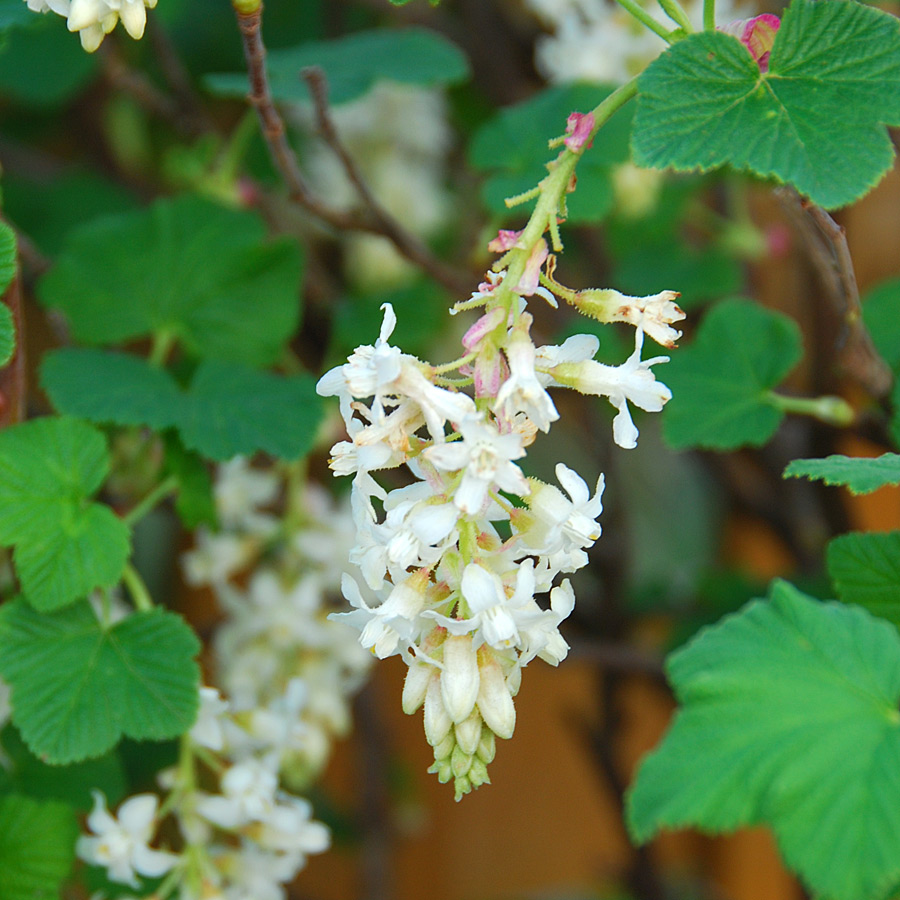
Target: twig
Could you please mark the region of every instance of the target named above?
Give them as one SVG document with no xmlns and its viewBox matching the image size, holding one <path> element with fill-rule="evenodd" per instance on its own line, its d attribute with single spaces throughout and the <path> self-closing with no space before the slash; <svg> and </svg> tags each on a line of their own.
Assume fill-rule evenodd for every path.
<svg viewBox="0 0 900 900">
<path fill-rule="evenodd" d="M 842 365 L 874 398 L 884 398 L 890 390 L 892 381 L 890 369 L 878 354 L 863 321 L 861 304 L 853 265 L 844 229 L 821 207 L 803 198 L 793 189 L 781 188 L 776 192 L 805 240 L 811 259 L 821 276 L 840 318 L 842 327 L 838 345 L 841 350 Z"/>
<path fill-rule="evenodd" d="M 242 38 L 250 83 L 249 101 L 256 109 L 273 164 L 285 182 L 291 199 L 299 205 L 337 230 L 346 231 L 359 231 L 383 236 L 392 242 L 401 254 L 455 294 L 466 294 L 471 288 L 470 279 L 463 277 L 432 255 L 426 247 L 404 230 L 376 205 L 367 204 L 364 216 L 343 212 L 326 205 L 314 195 L 298 166 L 295 156 L 286 138 L 284 122 L 274 104 L 265 67 L 265 48 L 261 33 L 261 6 L 248 14 L 236 10 L 238 25 Z"/>
</svg>

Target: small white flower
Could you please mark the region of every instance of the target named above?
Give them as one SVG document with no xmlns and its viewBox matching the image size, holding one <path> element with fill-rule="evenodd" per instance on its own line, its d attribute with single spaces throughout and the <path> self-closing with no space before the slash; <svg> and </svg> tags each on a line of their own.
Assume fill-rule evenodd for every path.
<svg viewBox="0 0 900 900">
<path fill-rule="evenodd" d="M 87 863 L 106 867 L 108 876 L 113 881 L 139 887 L 136 874 L 154 878 L 164 875 L 179 861 L 178 855 L 151 849 L 148 845 L 154 834 L 158 804 L 158 798 L 152 794 L 135 795 L 122 803 L 115 818 L 108 812 L 104 795 L 98 791 L 93 791 L 94 806 L 86 822 L 93 835 L 80 837 L 76 845 L 76 854 Z"/>
<path fill-rule="evenodd" d="M 222 719 L 229 709 L 229 703 L 222 698 L 216 688 L 201 686 L 200 691 L 200 704 L 197 719 L 189 733 L 191 740 L 198 745 L 218 752 L 222 750 L 225 743 Z"/>
<path fill-rule="evenodd" d="M 254 832 L 255 839 L 263 849 L 292 855 L 302 867 L 305 863 L 305 855 L 324 852 L 330 845 L 330 832 L 325 825 L 312 819 L 312 808 L 309 802 L 299 797 L 284 795 Z"/>
<path fill-rule="evenodd" d="M 495 409 L 511 420 L 517 412 L 524 412 L 541 431 L 548 432 L 552 422 L 558 420 L 559 415 L 552 400 L 540 382 L 535 371 L 535 349 L 526 329 L 517 329 L 513 334 L 506 351 L 510 371 L 510 375 L 501 386 L 496 398 Z"/>
<path fill-rule="evenodd" d="M 265 760 L 249 759 L 229 768 L 222 777 L 220 784 L 222 795 L 202 795 L 196 805 L 197 813 L 214 824 L 226 829 L 233 829 L 254 821 L 265 820 L 274 806 L 278 780 L 274 770 L 275 761 L 270 758 Z"/>
<path fill-rule="evenodd" d="M 489 492 L 494 485 L 520 496 L 527 495 L 529 488 L 527 480 L 519 468 L 511 461 L 525 456 L 522 436 L 517 433 L 501 434 L 495 424 L 472 418 L 458 423 L 462 440 L 433 446 L 424 451 L 428 461 L 438 469 L 451 472 L 462 470 L 461 481 L 454 494 L 454 502 L 461 511 L 470 515 L 478 515 L 489 501 Z"/>
</svg>

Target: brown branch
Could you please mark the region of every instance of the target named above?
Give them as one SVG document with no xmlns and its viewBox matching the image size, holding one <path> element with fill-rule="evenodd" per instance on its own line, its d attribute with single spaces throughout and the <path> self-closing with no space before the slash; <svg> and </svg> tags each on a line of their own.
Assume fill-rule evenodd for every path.
<svg viewBox="0 0 900 900">
<path fill-rule="evenodd" d="M 804 239 L 811 259 L 821 277 L 841 321 L 841 331 L 838 343 L 842 365 L 873 397 L 884 398 L 890 390 L 892 381 L 890 369 L 878 354 L 863 321 L 861 303 L 853 265 L 844 229 L 821 207 L 803 198 L 794 189 L 782 188 L 777 193 L 789 215 Z"/>
<path fill-rule="evenodd" d="M 391 241 L 401 254 L 455 294 L 467 294 L 471 287 L 471 281 L 440 261 L 417 239 L 408 233 L 375 203 L 368 188 L 360 194 L 367 203 L 362 215 L 342 212 L 327 205 L 314 195 L 298 166 L 296 158 L 286 138 L 284 122 L 274 104 L 265 67 L 266 52 L 261 33 L 262 6 L 249 13 L 236 12 L 238 24 L 242 38 L 250 83 L 249 102 L 255 107 L 272 162 L 286 184 L 291 199 L 316 217 L 340 231 L 359 231 L 384 237 Z M 318 111 L 320 102 L 313 91 Z M 339 156 L 346 169 L 344 156 Z"/>
</svg>

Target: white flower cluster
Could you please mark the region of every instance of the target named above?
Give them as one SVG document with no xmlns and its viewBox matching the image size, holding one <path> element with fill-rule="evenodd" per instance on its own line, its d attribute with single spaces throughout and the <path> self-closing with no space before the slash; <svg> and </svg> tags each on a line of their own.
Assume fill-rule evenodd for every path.
<svg viewBox="0 0 900 900">
<path fill-rule="evenodd" d="M 623 83 L 643 70 L 666 46 L 665 41 L 644 26 L 613 0 L 523 0 L 552 33 L 541 36 L 536 43 L 536 63 L 539 71 L 553 83 L 580 81 L 615 83 Z M 683 6 L 694 27 L 702 28 L 702 0 L 686 0 Z M 736 18 L 733 0 L 717 0 L 717 15 L 722 22 Z M 640 2 L 651 16 L 670 29 L 676 27 L 655 3 Z"/>
<path fill-rule="evenodd" d="M 239 457 L 219 467 L 214 490 L 222 529 L 219 533 L 199 532 L 196 549 L 184 555 L 185 578 L 193 585 L 210 585 L 227 617 L 217 631 L 214 643 L 216 682 L 231 699 L 232 708 L 248 733 L 259 738 L 281 734 L 275 746 L 283 772 L 292 785 L 304 785 L 318 774 L 329 757 L 333 737 L 345 734 L 351 726 L 349 701 L 365 679 L 372 657 L 359 646 L 353 629 L 327 619 L 330 600 L 336 598 L 354 533 L 349 511 L 336 507 L 322 488 L 307 482 L 296 484 L 273 472 L 251 467 L 245 459 Z M 285 515 L 281 519 L 267 511 L 284 495 Z M 230 576 L 250 570 L 244 588 L 233 583 Z"/>
<path fill-rule="evenodd" d="M 411 232 L 422 238 L 432 237 L 447 221 L 452 201 L 446 186 L 446 158 L 450 149 L 452 133 L 447 121 L 445 99 L 439 90 L 381 80 L 371 91 L 359 99 L 333 107 L 332 116 L 339 136 L 362 172 L 367 184 L 378 201 Z M 387 240 L 379 236 L 357 234 L 344 237 L 344 255 L 348 276 L 362 289 L 387 288 L 408 280 L 416 272 Z M 337 208 L 350 209 L 359 204 L 359 197 L 335 156 L 323 144 L 313 143 L 304 155 L 310 172 L 310 180 Z M 307 126 L 309 111 L 298 107 L 293 110 L 294 118 Z"/>
<path fill-rule="evenodd" d="M 143 36 L 146 23 L 146 9 L 155 7 L 158 0 L 24 0 L 32 11 L 43 13 L 50 11 L 67 19 L 67 26 L 69 31 L 78 33 L 83 47 L 89 53 L 94 52 L 101 44 L 105 36 L 113 30 L 120 19 L 128 34 L 136 40 Z"/>
<path fill-rule="evenodd" d="M 557 627 L 574 609 L 574 592 L 568 579 L 557 579 L 587 564 L 587 550 L 599 536 L 603 475 L 593 490 L 563 463 L 555 467 L 560 488 L 526 476 L 517 464 L 540 429 L 546 432 L 559 416 L 547 387 L 567 387 L 608 398 L 617 409 L 613 438 L 624 447 L 634 447 L 638 435 L 627 404 L 658 412 L 671 395 L 650 369 L 667 357 L 640 360 L 643 333 L 667 335 L 667 323 L 682 317 L 670 291 L 656 298 L 626 298 L 614 292 L 619 318 L 637 325 L 635 352 L 616 368 L 594 361 L 598 338 L 581 334 L 558 346 L 534 346 L 524 296 L 536 293 L 556 302 L 537 282 L 537 270 L 525 274 L 514 291 L 503 290 L 504 272 L 493 273 L 460 308 L 485 307 L 485 312 L 463 337 L 465 355 L 455 363 L 433 368 L 388 343 L 396 322 L 392 307 L 385 303 L 382 330 L 376 344 L 358 347 L 346 363 L 331 370 L 317 384 L 319 394 L 338 397 L 349 439 L 333 446 L 331 465 L 336 474 L 353 475 L 352 506 L 358 536 L 349 558 L 360 567 L 364 584 L 345 574 L 342 591 L 355 610 L 337 615 L 361 630 L 360 642 L 381 659 L 398 653 L 409 665 L 402 706 L 410 715 L 423 705 L 426 738 L 434 749 L 434 770 L 442 782 L 454 780 L 457 798 L 488 781 L 487 766 L 493 758 L 495 736 L 511 738 L 522 668 L 537 656 L 556 666 L 569 650 Z M 370 473 L 404 465 L 413 476 L 412 484 L 386 491 Z M 491 248 L 509 249 L 519 236 L 503 231 Z M 542 240 L 529 262 L 536 269 L 548 255 Z M 546 609 L 537 603 L 538 594 L 550 594 Z M 474 399 L 458 389 L 472 383 Z M 636 303 L 631 316 L 621 306 Z M 455 368 L 463 379 L 445 376 Z"/>
<path fill-rule="evenodd" d="M 326 826 L 312 819 L 310 803 L 279 788 L 279 742 L 298 721 L 282 714 L 280 726 L 266 740 L 243 729 L 214 688 L 202 688 L 198 721 L 183 742 L 179 764 L 160 778 L 169 792 L 162 807 L 177 820 L 184 845 L 180 854 L 150 848 L 161 818 L 157 795 L 139 794 L 122 803 L 116 816 L 109 814 L 104 796 L 95 791 L 95 806 L 87 821 L 91 834 L 80 837 L 76 854 L 88 863 L 105 867 L 110 880 L 140 888 L 139 876 L 154 878 L 167 876 L 157 894 L 166 897 L 177 890 L 181 900 L 285 900 L 285 887 L 305 865 L 308 855 L 325 851 L 331 843 Z M 198 758 L 218 772 L 219 792 L 214 794 L 198 789 L 196 766 Z"/>
</svg>

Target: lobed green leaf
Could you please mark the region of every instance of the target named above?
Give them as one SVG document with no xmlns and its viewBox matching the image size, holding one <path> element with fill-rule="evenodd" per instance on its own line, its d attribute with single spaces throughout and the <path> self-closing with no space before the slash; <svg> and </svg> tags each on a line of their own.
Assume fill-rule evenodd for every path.
<svg viewBox="0 0 900 900">
<path fill-rule="evenodd" d="M 747 825 L 770 824 L 785 858 L 816 894 L 836 900 L 883 900 L 900 882 L 900 636 L 894 627 L 859 608 L 813 600 L 783 581 L 774 583 L 769 601 L 757 601 L 705 631 L 669 659 L 668 672 L 681 706 L 662 744 L 643 760 L 627 801 L 628 826 L 636 840 L 644 842 L 661 829 L 695 826 L 710 832 L 728 831 Z"/>
<path fill-rule="evenodd" d="M 703 320 L 693 343 L 674 354 L 662 377 L 674 394 L 662 414 L 665 440 L 675 449 L 697 446 L 724 450 L 746 445 L 761 445 L 773 435 L 784 415 L 770 403 L 767 395 L 799 361 L 802 351 L 799 328 L 793 320 L 744 300 L 726 300 L 711 309 Z"/>
<path fill-rule="evenodd" d="M 15 545 L 14 559 L 24 595 L 36 609 L 51 610 L 63 607 L 98 587 L 117 583 L 130 551 L 130 532 L 108 507 L 89 501 L 108 474 L 108 455 L 104 436 L 89 424 L 73 419 L 48 417 L 17 425 L 0 432 L 0 544 Z"/>
<path fill-rule="evenodd" d="M 103 627 L 87 600 L 55 613 L 39 614 L 19 598 L 0 607 L 0 674 L 12 687 L 13 720 L 27 746 L 42 759 L 57 766 L 100 756 L 109 750 L 123 737 L 158 740 L 175 737 L 185 732 L 195 720 L 198 700 L 199 670 L 194 658 L 201 648 L 196 636 L 178 615 L 159 609 L 137 612 L 111 626 Z"/>
<path fill-rule="evenodd" d="M 793 0 L 777 33 L 766 73 L 761 73 L 753 57 L 735 37 L 716 30 L 693 34 L 671 46 L 641 75 L 633 144 L 635 160 L 640 165 L 702 171 L 726 164 L 795 185 L 798 190 L 826 208 L 840 207 L 859 198 L 878 182 L 892 164 L 894 151 L 885 125 L 900 125 L 900 25 L 893 16 L 863 4 L 844 0 Z"/>
<path fill-rule="evenodd" d="M 264 224 L 255 214 L 225 208 L 195 196 L 187 195 L 158 201 L 148 209 L 99 219 L 73 232 L 57 265 L 40 281 L 39 292 L 42 302 L 67 314 L 75 339 L 88 344 L 110 344 L 150 335 L 166 335 L 177 339 L 193 355 L 263 366 L 275 362 L 298 325 L 301 258 L 296 243 L 285 240 L 266 242 Z"/>
<path fill-rule="evenodd" d="M 821 459 L 802 459 L 794 460 L 785 468 L 784 477 L 805 477 L 815 480 L 822 480 L 828 485 L 838 485 L 845 486 L 854 494 L 865 494 L 887 485 L 900 485 L 900 454 L 887 453 L 875 458 L 857 458 L 840 455 L 834 455 Z"/>
</svg>

